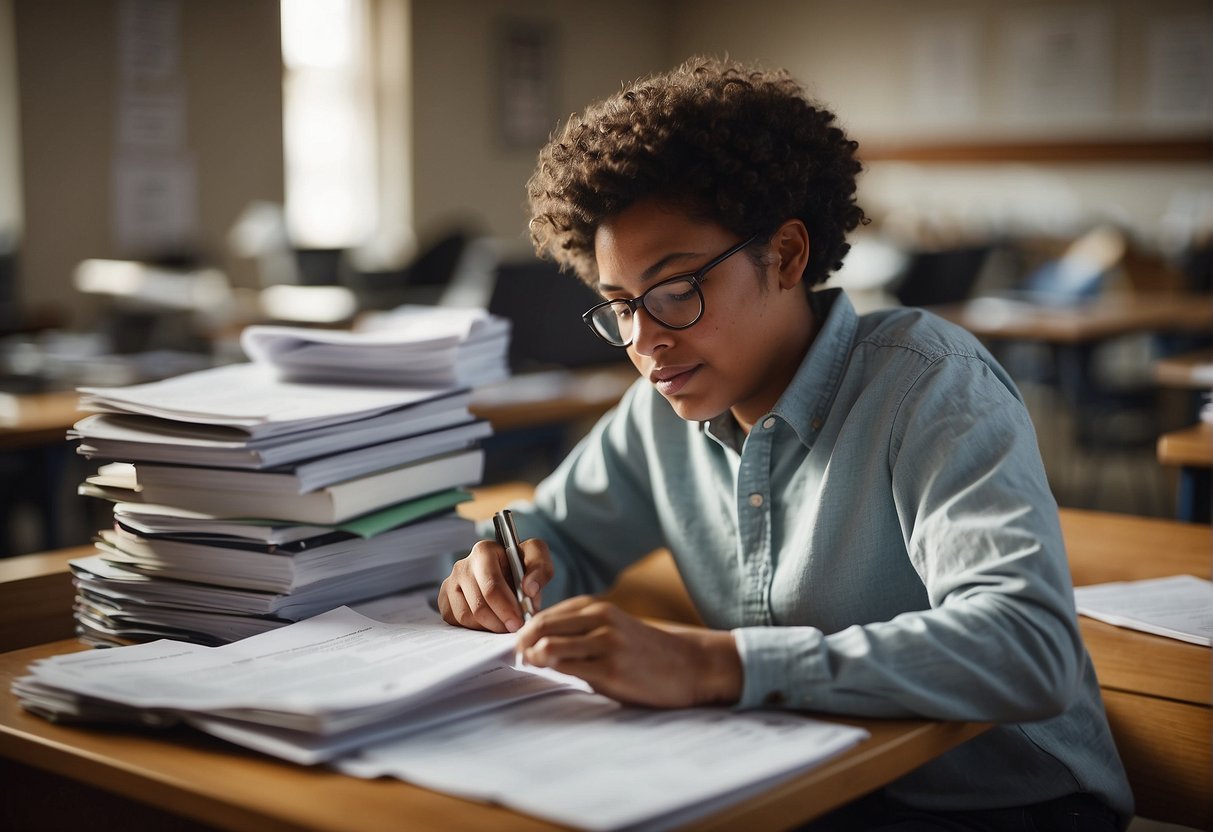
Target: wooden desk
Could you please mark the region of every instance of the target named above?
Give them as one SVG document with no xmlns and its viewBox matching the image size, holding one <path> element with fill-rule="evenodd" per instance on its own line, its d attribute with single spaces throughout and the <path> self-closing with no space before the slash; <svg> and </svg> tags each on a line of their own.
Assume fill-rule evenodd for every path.
<svg viewBox="0 0 1213 832">
<path fill-rule="evenodd" d="M 466 801 L 392 780 L 365 781 L 320 769 L 289 765 L 183 729 L 163 732 L 58 726 L 22 711 L 9 691 L 11 681 L 36 658 L 83 649 L 70 639 L 0 654 L 0 778 L 5 784 L 6 802 L 0 806 L 0 826 L 62 828 L 86 824 L 104 810 L 106 818 L 122 817 L 127 828 L 182 828 L 182 817 L 214 828 L 240 830 L 400 830 L 492 829 L 497 830 L 546 830 L 555 826 L 496 807 Z M 871 739 L 826 764 L 723 811 L 691 828 L 709 830 L 787 828 L 835 808 L 887 783 L 983 731 L 982 725 L 911 720 L 847 720 L 872 732 Z M 666 611 L 679 620 L 694 620 L 694 613 L 667 553 L 657 553 L 630 571 L 611 596 L 639 615 Z M 75 550 L 21 558 L 24 570 L 46 590 L 56 572 L 69 600 L 58 615 L 70 621 L 70 579 L 61 571 Z M 460 507 L 466 516 L 481 519 L 511 500 L 529 496 L 531 486 L 514 483 L 477 489 L 477 500 Z M 56 800 L 43 798 L 52 789 Z M 21 580 L 15 568 L 9 577 Z"/>
<path fill-rule="evenodd" d="M 928 307 L 931 311 L 968 329 L 980 338 L 994 340 L 1006 339 L 1040 341 L 1060 345 L 1088 344 L 1122 335 L 1144 332 L 1207 332 L 1213 325 L 1213 296 L 1188 294 L 1135 294 L 1110 296 L 1080 306 L 1056 308 L 997 298 L 978 298 L 962 303 Z"/>
<path fill-rule="evenodd" d="M 71 641 L 0 656 L 0 758 L 8 758 L 0 777 L 54 780 L 56 789 L 94 787 L 91 798 L 119 800 L 125 811 L 165 810 L 231 829 L 350 829 L 352 817 L 361 819 L 358 829 L 397 828 L 405 816 L 411 828 L 546 828 L 542 824 L 505 811 L 457 800 L 391 781 L 367 783 L 325 772 L 288 766 L 191 733 L 158 734 L 59 727 L 18 711 L 6 680 L 35 656 L 79 648 Z M 1213 790 L 1210 768 L 1210 650 L 1081 618 L 1080 628 L 1099 674 L 1109 718 L 1138 799 L 1139 814 L 1205 828 L 1212 826 L 1208 796 Z M 832 763 L 719 816 L 706 829 L 789 827 L 810 804 L 819 812 L 858 796 L 872 781 L 851 781 L 874 774 L 883 781 L 964 740 L 977 727 L 938 723 L 858 722 L 873 730 L 873 740 Z M 1075 585 L 1188 573 L 1209 578 L 1213 535 L 1209 526 L 1064 508 L 1060 516 Z M 694 612 L 667 553 L 656 553 L 624 574 L 612 597 L 636 612 L 694 621 Z M 63 565 L 71 552 L 32 556 L 26 571 L 41 566 L 36 578 L 70 598 L 70 580 Z M 513 484 L 493 487 L 468 507 L 469 515 L 482 517 L 510 499 L 527 497 L 529 486 Z M 19 779 L 6 779 L 6 794 L 40 796 L 46 781 L 22 790 Z M 71 609 L 64 600 L 58 614 L 68 621 Z M 1 595 L 0 610 L 10 602 Z"/>
<path fill-rule="evenodd" d="M 1157 441 L 1157 455 L 1160 465 L 1179 467 L 1179 488 L 1177 498 L 1177 516 L 1182 520 L 1209 523 L 1213 498 L 1210 486 L 1211 475 L 1210 470 L 1213 466 L 1213 424 L 1203 423 L 1164 434 Z"/>
<path fill-rule="evenodd" d="M 1205 829 L 1213 828 L 1213 747 L 1213 662 L 1209 648 L 1117 627 L 1080 616 L 1079 627 L 1098 674 L 1109 722 L 1136 796 L 1138 815 Z M 1062 510 L 1061 516 L 1074 585 L 1143 579 L 1185 573 L 1209 579 L 1213 570 L 1213 530 L 1204 525 L 1087 511 Z"/>
<path fill-rule="evenodd" d="M 622 364 L 572 370 L 558 370 L 518 375 L 506 382 L 477 389 L 474 393 L 471 409 L 474 414 L 491 422 L 498 431 L 580 421 L 597 417 L 616 404 L 628 386 L 639 377 L 631 364 Z M 62 442 L 73 424 L 87 414 L 77 409 L 78 393 L 70 391 L 14 395 L 0 394 L 0 449 L 35 446 Z"/>
<path fill-rule="evenodd" d="M 1159 439 L 1157 445 L 1157 454 L 1159 463 L 1165 465 L 1201 468 L 1213 468 L 1213 424 L 1203 423 L 1163 434 Z"/>
<path fill-rule="evenodd" d="M 1154 379 L 1159 385 L 1188 389 L 1208 391 L 1213 385 L 1213 347 L 1159 359 L 1153 366 Z"/>
<path fill-rule="evenodd" d="M 45 393 L 23 394 L 0 394 L 0 450 L 30 447 L 64 442 L 67 431 L 84 414 L 77 409 L 78 394 L 74 391 L 58 391 Z"/>
<path fill-rule="evenodd" d="M 90 806 L 74 786 L 80 783 L 145 807 L 142 828 L 154 828 L 169 815 L 190 818 L 220 829 L 247 830 L 444 830 L 457 829 L 544 830 L 558 827 L 487 804 L 474 803 L 391 780 L 366 781 L 325 770 L 289 765 L 183 729 L 166 732 L 91 729 L 56 725 L 22 711 L 9 691 L 10 681 L 34 659 L 80 648 L 71 642 L 60 642 L 0 655 L 0 757 L 8 759 L 5 807 L 18 822 L 37 817 L 45 828 L 71 828 L 66 824 L 80 822 L 85 829 Z M 982 727 L 958 723 L 859 720 L 873 735 L 870 740 L 832 761 L 694 827 L 704 829 L 781 828 L 844 803 L 896 777 L 979 733 Z M 62 791 L 51 806 L 33 790 L 18 788 L 24 780 L 37 785 L 53 780 Z M 48 812 L 55 820 L 46 825 Z"/>
</svg>

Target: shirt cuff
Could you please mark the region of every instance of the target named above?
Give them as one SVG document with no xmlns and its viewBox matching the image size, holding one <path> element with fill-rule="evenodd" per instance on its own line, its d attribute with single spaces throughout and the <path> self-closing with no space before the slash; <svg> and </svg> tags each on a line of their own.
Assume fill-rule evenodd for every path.
<svg viewBox="0 0 1213 832">
<path fill-rule="evenodd" d="M 743 668 L 743 690 L 736 707 L 740 709 L 759 708 L 809 709 L 813 707 L 812 692 L 818 682 L 829 681 L 829 671 L 823 633 L 814 627 L 749 627 L 732 630 Z"/>
</svg>

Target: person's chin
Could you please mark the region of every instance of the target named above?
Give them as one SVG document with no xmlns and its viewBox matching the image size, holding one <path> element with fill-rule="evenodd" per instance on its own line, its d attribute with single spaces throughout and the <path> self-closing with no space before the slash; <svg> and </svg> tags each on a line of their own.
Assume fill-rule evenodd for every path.
<svg viewBox="0 0 1213 832">
<path fill-rule="evenodd" d="M 685 396 L 665 396 L 675 413 L 682 419 L 689 422 L 701 422 L 713 419 L 727 408 L 717 407 L 701 399 Z"/>
</svg>

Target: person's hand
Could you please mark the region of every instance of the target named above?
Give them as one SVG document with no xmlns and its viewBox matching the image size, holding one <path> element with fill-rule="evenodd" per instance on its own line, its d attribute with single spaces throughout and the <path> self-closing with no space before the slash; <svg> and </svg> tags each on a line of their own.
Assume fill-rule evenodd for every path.
<svg viewBox="0 0 1213 832">
<path fill-rule="evenodd" d="M 732 633 L 678 625 L 645 623 L 611 604 L 585 595 L 562 602 L 534 616 L 519 633 L 517 649 L 523 660 L 534 666 L 551 668 L 583 679 L 596 691 L 626 703 L 657 707 L 681 707 L 705 704 L 732 704 L 740 698 L 742 687 L 741 661 Z"/>
<path fill-rule="evenodd" d="M 483 540 L 474 546 L 469 555 L 455 563 L 450 574 L 441 585 L 438 597 L 439 612 L 447 623 L 473 629 L 479 629 L 499 633 L 519 631 L 523 624 L 523 614 L 515 594 L 505 551 L 497 541 Z M 532 601 L 536 610 L 540 609 L 540 592 L 553 576 L 553 566 L 547 545 L 537 538 L 521 542 L 520 549 L 523 561 L 523 591 Z"/>
</svg>

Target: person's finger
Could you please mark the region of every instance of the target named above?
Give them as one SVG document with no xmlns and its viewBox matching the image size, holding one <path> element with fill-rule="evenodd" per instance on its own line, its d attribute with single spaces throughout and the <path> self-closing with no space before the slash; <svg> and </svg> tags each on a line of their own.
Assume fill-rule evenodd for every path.
<svg viewBox="0 0 1213 832">
<path fill-rule="evenodd" d="M 532 538 L 522 542 L 520 546 L 524 569 L 523 592 L 534 601 L 537 609 L 541 590 L 550 581 L 554 574 L 554 569 L 548 547 L 544 541 Z"/>
<path fill-rule="evenodd" d="M 481 607 L 474 606 L 477 599 L 469 598 L 478 621 L 495 631 L 516 632 L 523 624 L 523 613 L 509 576 L 504 553 L 500 546 L 495 546 L 491 556 L 474 558 L 469 564 L 472 580 L 483 603 Z M 499 622 L 503 630 L 491 627 L 493 621 Z"/>
</svg>

